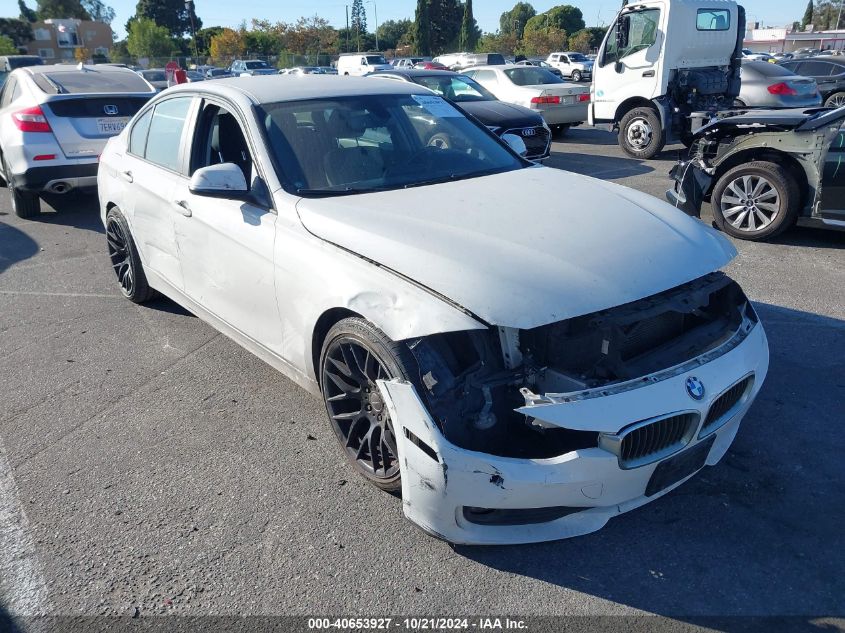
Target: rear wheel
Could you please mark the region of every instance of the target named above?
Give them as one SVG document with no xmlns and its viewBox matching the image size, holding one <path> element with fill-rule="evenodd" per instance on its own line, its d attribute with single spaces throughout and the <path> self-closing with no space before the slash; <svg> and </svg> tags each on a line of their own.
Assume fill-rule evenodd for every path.
<svg viewBox="0 0 845 633">
<path fill-rule="evenodd" d="M 762 240 L 776 235 L 790 227 L 796 221 L 800 199 L 799 189 L 792 175 L 780 165 L 764 161 L 757 161 L 730 169 L 718 180 L 713 190 L 711 201 L 715 220 L 718 228 L 735 237 L 750 240 Z"/>
<path fill-rule="evenodd" d="M 148 301 L 154 294 L 154 290 L 149 287 L 140 258 L 128 227 L 128 223 L 119 209 L 115 207 L 108 212 L 106 223 L 106 234 L 109 254 L 112 266 L 117 278 L 122 294 L 132 301 L 139 304 Z"/>
<path fill-rule="evenodd" d="M 571 126 L 566 124 L 561 124 L 552 127 L 553 135 L 557 138 L 562 138 L 566 136 L 569 131 Z"/>
<path fill-rule="evenodd" d="M 40 199 L 38 193 L 26 192 L 22 191 L 14 187 L 11 178 L 11 173 L 7 164 L 4 161 L 3 169 L 8 190 L 9 190 L 12 209 L 17 216 L 24 219 L 31 218 L 40 215 Z"/>
<path fill-rule="evenodd" d="M 576 82 L 580 82 L 582 78 L 582 72 L 578 70 L 574 70 L 571 76 L 572 80 Z"/>
<path fill-rule="evenodd" d="M 621 148 L 630 156 L 645 160 L 651 159 L 665 147 L 665 133 L 663 129 L 657 112 L 649 107 L 633 108 L 622 118 L 618 135 L 618 141 Z"/>
<path fill-rule="evenodd" d="M 827 98 L 825 102 L 825 106 L 830 107 L 837 108 L 845 106 L 845 92 L 838 92 L 831 95 Z"/>
<path fill-rule="evenodd" d="M 382 332 L 366 320 L 355 317 L 345 319 L 333 326 L 326 337 L 322 350 L 320 368 L 321 386 L 329 421 L 347 459 L 358 473 L 377 487 L 388 492 L 400 491 L 401 486 L 396 430 L 375 381 L 398 378 L 408 380 L 412 375 L 413 359 L 404 345 L 395 343 Z"/>
</svg>

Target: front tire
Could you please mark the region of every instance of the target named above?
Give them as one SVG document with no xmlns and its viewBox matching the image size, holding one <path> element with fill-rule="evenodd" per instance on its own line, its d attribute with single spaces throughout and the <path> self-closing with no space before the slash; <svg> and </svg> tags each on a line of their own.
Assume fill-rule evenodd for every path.
<svg viewBox="0 0 845 633">
<path fill-rule="evenodd" d="M 646 160 L 650 159 L 657 155 L 665 147 L 665 133 L 663 129 L 657 112 L 650 108 L 643 107 L 632 109 L 622 118 L 618 135 L 618 141 L 621 148 L 631 157 Z"/>
<path fill-rule="evenodd" d="M 774 163 L 763 161 L 756 161 L 731 169 L 719 178 L 713 190 L 711 201 L 715 222 L 719 228 L 733 237 L 755 241 L 766 239 L 775 236 L 794 224 L 799 211 L 800 193 L 794 178 L 786 169 Z"/>
<path fill-rule="evenodd" d="M 106 234 L 109 254 L 112 266 L 117 277 L 122 294 L 135 303 L 141 304 L 149 300 L 155 293 L 153 289 L 149 287 L 137 249 L 133 240 L 125 217 L 116 206 L 108 212 L 106 222 Z"/>
<path fill-rule="evenodd" d="M 581 71 L 575 70 L 572 72 L 571 79 L 575 82 L 580 82 L 582 78 L 582 74 Z"/>
<path fill-rule="evenodd" d="M 826 100 L 824 104 L 827 107 L 839 108 L 840 107 L 845 106 L 845 92 L 838 92 L 829 96 Z"/>
<path fill-rule="evenodd" d="M 357 317 L 343 319 L 330 329 L 322 348 L 320 366 L 320 383 L 330 424 L 346 457 L 358 474 L 380 489 L 394 493 L 401 489 L 401 481 L 395 423 L 391 419 L 375 381 L 396 379 L 411 380 L 415 363 L 410 352 L 404 344 L 394 342 L 368 321 Z"/>
</svg>

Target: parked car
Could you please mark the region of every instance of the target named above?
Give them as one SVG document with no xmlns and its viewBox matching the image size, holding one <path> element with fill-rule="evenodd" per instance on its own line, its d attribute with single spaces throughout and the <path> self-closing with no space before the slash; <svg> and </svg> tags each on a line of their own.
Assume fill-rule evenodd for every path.
<svg viewBox="0 0 845 633">
<path fill-rule="evenodd" d="M 201 72 L 193 70 L 187 70 L 186 73 L 186 78 L 188 83 L 202 81 L 206 80 L 206 76 Z"/>
<path fill-rule="evenodd" d="M 817 56 L 822 50 L 815 48 L 802 48 L 794 51 L 794 59 L 803 59 Z"/>
<path fill-rule="evenodd" d="M 774 53 L 773 56 L 777 61 L 778 63 L 789 60 L 794 58 L 794 54 L 785 52 L 781 52 L 779 53 Z"/>
<path fill-rule="evenodd" d="M 135 71 L 159 92 L 167 88 L 168 88 L 168 83 L 165 69 L 161 68 L 156 68 L 152 69 L 146 69 Z"/>
<path fill-rule="evenodd" d="M 337 71 L 339 75 L 363 76 L 375 72 L 386 70 L 391 70 L 392 68 L 381 53 L 350 53 L 340 55 L 337 64 Z"/>
<path fill-rule="evenodd" d="M 0 56 L 0 87 L 3 85 L 9 73 L 18 68 L 36 65 L 43 65 L 43 61 L 41 57 L 36 55 L 8 55 L 6 56 Z"/>
<path fill-rule="evenodd" d="M 845 229 L 845 168 L 845 106 L 834 110 L 810 109 L 759 111 L 723 118 L 699 130 L 689 159 L 671 170 L 676 186 L 666 194 L 669 200 L 688 213 L 697 216 L 704 201 L 710 201 L 717 226 L 734 237 L 752 240 L 764 240 L 777 235 L 796 223 L 834 229 Z"/>
<path fill-rule="evenodd" d="M 741 87 L 737 105 L 742 106 L 775 108 L 779 107 L 788 108 L 821 106 L 822 99 L 816 83 L 813 79 L 797 75 L 785 67 L 761 61 L 743 62 L 740 73 Z"/>
<path fill-rule="evenodd" d="M 320 74 L 324 74 L 322 69 L 320 67 L 310 66 L 301 66 L 299 67 L 295 67 L 287 70 L 285 74 L 296 76 L 305 75 Z"/>
<path fill-rule="evenodd" d="M 230 69 L 218 68 L 211 68 L 206 71 L 206 79 L 219 79 L 231 77 L 233 76 L 229 70 Z"/>
<path fill-rule="evenodd" d="M 427 57 L 406 57 L 402 58 L 396 58 L 390 61 L 393 68 L 399 69 L 403 69 L 412 68 L 418 64 L 426 61 L 430 61 L 431 58 Z"/>
<path fill-rule="evenodd" d="M 551 143 L 551 132 L 540 114 L 520 106 L 499 101 L 495 96 L 469 77 L 449 71 L 431 71 L 410 69 L 386 71 L 371 76 L 379 79 L 383 78 L 417 83 L 433 91 L 453 103 L 457 103 L 464 111 L 472 115 L 498 136 L 503 137 L 507 134 L 514 134 L 520 137 L 525 145 L 524 157 L 530 160 L 541 160 L 549 156 Z M 448 147 L 450 139 L 444 136 L 432 137 L 429 142 Z"/>
<path fill-rule="evenodd" d="M 338 72 L 336 68 L 329 66 L 324 66 L 320 67 L 322 71 L 322 74 L 331 75 L 338 75 Z"/>
<path fill-rule="evenodd" d="M 414 67 L 418 69 L 429 70 L 448 70 L 448 67 L 445 65 L 436 61 L 426 61 L 416 64 Z"/>
<path fill-rule="evenodd" d="M 96 184 L 98 157 L 109 138 L 119 133 L 131 118 L 155 93 L 155 89 L 141 77 L 127 69 L 104 66 L 40 65 L 20 68 L 10 74 L 0 94 L 0 169 L 10 192 L 13 210 L 21 218 L 31 218 L 40 212 L 40 193 L 63 194 L 75 189 L 92 189 Z"/>
<path fill-rule="evenodd" d="M 561 70 L 553 66 L 544 60 L 540 59 L 533 58 L 529 59 L 524 59 L 514 63 L 518 65 L 534 66 L 542 68 L 563 79 L 564 77 Z"/>
<path fill-rule="evenodd" d="M 480 66 L 500 66 L 506 64 L 504 56 L 497 53 L 467 53 L 460 55 L 455 63 L 450 66 L 450 70 L 460 71 L 471 67 Z"/>
<path fill-rule="evenodd" d="M 768 53 L 756 52 L 750 50 L 750 49 L 742 48 L 742 54 L 743 60 L 752 61 L 758 61 L 772 63 L 776 63 L 777 59 L 772 55 Z"/>
<path fill-rule="evenodd" d="M 840 107 L 845 104 L 845 60 L 840 61 L 836 58 L 822 58 L 816 57 L 809 59 L 800 59 L 783 62 L 782 66 L 797 74 L 813 78 L 818 85 L 825 106 L 832 107 Z"/>
<path fill-rule="evenodd" d="M 261 60 L 234 60 L 230 66 L 229 71 L 234 77 L 249 76 L 274 75 L 277 71 L 266 62 Z"/>
<path fill-rule="evenodd" d="M 574 81 L 579 82 L 583 79 L 590 79 L 592 76 L 594 62 L 581 53 L 573 52 L 556 52 L 550 54 L 545 61 L 552 66 L 559 69 L 565 78 L 570 78 Z"/>
<path fill-rule="evenodd" d="M 561 135 L 574 125 L 580 125 L 587 117 L 587 109 L 590 99 L 589 87 L 566 82 L 545 69 L 529 66 L 510 65 L 506 66 L 489 66 L 470 69 L 464 73 L 474 79 L 492 93 L 500 100 L 525 107 L 540 113 L 552 130 Z"/>
<path fill-rule="evenodd" d="M 414 83 L 356 78 L 314 77 L 307 81 L 255 77 L 177 86 L 156 97 L 102 153 L 98 192 L 108 251 L 122 293 L 141 304 L 156 290 L 180 303 L 323 400 L 339 450 L 358 473 L 381 489 L 402 492 L 405 516 L 430 533 L 456 543 L 510 543 L 565 538 L 598 530 L 610 519 L 660 497 L 724 456 L 768 372 L 768 344 L 755 310 L 736 283 L 718 271 L 737 254 L 727 239 L 648 194 L 526 161 L 447 101 Z M 449 150 L 427 144 L 430 133 L 447 133 L 455 142 Z M 377 517 L 371 529 L 384 530 L 384 519 Z"/>
</svg>

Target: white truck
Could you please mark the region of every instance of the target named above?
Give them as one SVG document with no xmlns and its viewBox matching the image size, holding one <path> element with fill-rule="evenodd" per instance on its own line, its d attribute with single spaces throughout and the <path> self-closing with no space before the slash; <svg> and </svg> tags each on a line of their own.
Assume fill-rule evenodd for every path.
<svg viewBox="0 0 845 633">
<path fill-rule="evenodd" d="M 387 61 L 382 53 L 372 52 L 364 53 L 349 53 L 341 54 L 337 62 L 337 70 L 339 75 L 362 76 L 385 70 L 390 70 L 393 68 Z"/>
<path fill-rule="evenodd" d="M 693 131 L 733 105 L 740 89 L 740 70 L 745 29 L 745 10 L 732 0 L 643 0 L 630 4 L 626 0 L 604 40 L 594 67 L 588 120 L 590 124 L 611 123 L 618 132 L 619 145 L 629 156 L 649 160 L 662 150 L 666 143 L 679 140 L 689 145 Z"/>
</svg>

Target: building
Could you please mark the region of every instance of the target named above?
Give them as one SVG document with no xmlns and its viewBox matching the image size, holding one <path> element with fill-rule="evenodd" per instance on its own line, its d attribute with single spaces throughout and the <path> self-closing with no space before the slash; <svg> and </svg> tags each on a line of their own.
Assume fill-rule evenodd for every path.
<svg viewBox="0 0 845 633">
<path fill-rule="evenodd" d="M 793 52 L 802 48 L 809 48 L 841 50 L 845 49 L 845 29 L 824 31 L 816 31 L 794 32 L 789 28 L 755 28 L 747 30 L 744 47 L 756 52 L 768 53 L 785 52 Z"/>
<path fill-rule="evenodd" d="M 72 19 L 50 19 L 32 23 L 34 39 L 25 46 L 27 53 L 40 56 L 46 64 L 78 61 L 77 50 L 88 60 L 95 55 L 108 55 L 113 43 L 113 32 L 109 25 L 101 22 Z"/>
</svg>

